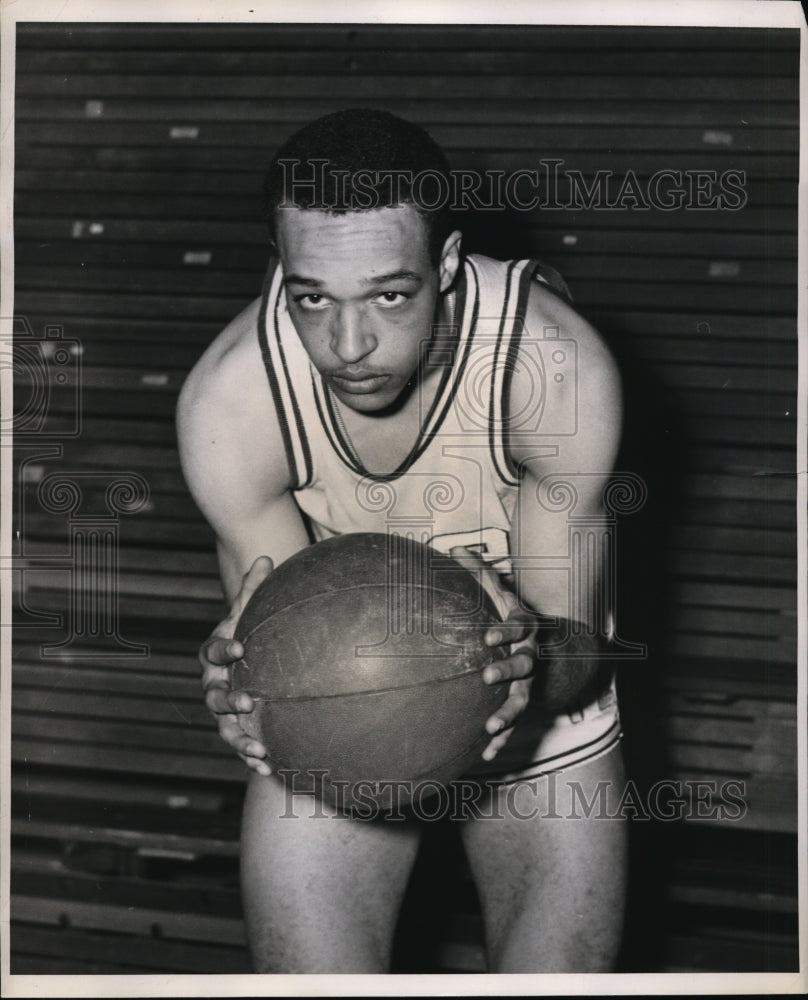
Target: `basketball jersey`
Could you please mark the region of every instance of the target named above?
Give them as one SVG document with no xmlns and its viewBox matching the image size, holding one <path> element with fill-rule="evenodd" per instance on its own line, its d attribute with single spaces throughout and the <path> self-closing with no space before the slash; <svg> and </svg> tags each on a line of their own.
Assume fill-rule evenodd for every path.
<svg viewBox="0 0 808 1000">
<path fill-rule="evenodd" d="M 467 256 L 448 304 L 453 336 L 440 340 L 439 356 L 427 356 L 425 363 L 442 367 L 437 393 L 420 414 L 419 433 L 408 455 L 394 471 L 380 475 L 363 466 L 340 422 L 338 405 L 305 351 L 288 312 L 280 265 L 269 265 L 258 322 L 260 344 L 292 478 L 293 496 L 307 517 L 316 540 L 351 532 L 395 533 L 428 543 L 445 554 L 455 545 L 467 546 L 505 575 L 511 575 L 509 534 L 521 478 L 508 453 L 510 373 L 523 362 L 518 352 L 525 333 L 524 318 L 531 282 L 537 278 L 568 297 L 560 275 L 536 261 L 499 262 L 482 256 Z M 535 396 L 531 403 L 534 418 L 540 417 L 544 399 L 544 376 L 539 353 L 535 354 Z"/>
</svg>

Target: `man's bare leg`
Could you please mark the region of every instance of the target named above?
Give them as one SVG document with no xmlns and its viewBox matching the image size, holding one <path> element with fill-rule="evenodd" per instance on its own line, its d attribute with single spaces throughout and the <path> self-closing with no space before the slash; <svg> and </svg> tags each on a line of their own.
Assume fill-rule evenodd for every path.
<svg viewBox="0 0 808 1000">
<path fill-rule="evenodd" d="M 614 817 L 625 783 L 621 750 L 617 747 L 604 756 L 561 773 L 523 784 L 517 793 L 514 785 L 500 786 L 496 792 L 501 819 L 472 819 L 464 824 L 464 844 L 482 902 L 491 972 L 574 973 L 611 971 L 621 942 L 626 878 L 626 821 L 618 818 L 603 818 L 602 812 Z M 590 818 L 583 818 L 582 796 L 588 802 L 596 802 Z M 574 792 L 571 782 L 579 783 L 580 793 Z M 550 818 L 551 811 L 565 818 Z M 568 818 L 574 810 L 579 818 Z"/>
<path fill-rule="evenodd" d="M 379 973 L 388 972 L 395 924 L 418 847 L 417 825 L 398 821 L 365 821 L 337 816 L 327 806 L 315 805 L 309 796 L 288 796 L 278 778 L 252 775 L 247 793 L 242 828 L 241 859 L 242 894 L 249 944 L 256 972 L 280 973 Z"/>
</svg>

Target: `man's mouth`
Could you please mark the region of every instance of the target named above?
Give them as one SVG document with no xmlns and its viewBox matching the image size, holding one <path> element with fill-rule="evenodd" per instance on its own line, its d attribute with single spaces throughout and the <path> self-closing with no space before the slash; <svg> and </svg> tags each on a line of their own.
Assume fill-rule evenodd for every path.
<svg viewBox="0 0 808 1000">
<path fill-rule="evenodd" d="M 353 394 L 367 394 L 378 390 L 389 380 L 389 375 L 363 371 L 345 371 L 338 373 L 331 373 L 328 377 L 334 383 L 335 387 L 345 392 Z"/>
</svg>

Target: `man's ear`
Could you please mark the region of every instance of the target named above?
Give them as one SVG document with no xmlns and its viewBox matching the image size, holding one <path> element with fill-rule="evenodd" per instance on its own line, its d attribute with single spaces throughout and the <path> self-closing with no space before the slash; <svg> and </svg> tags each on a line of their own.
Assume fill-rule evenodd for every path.
<svg viewBox="0 0 808 1000">
<path fill-rule="evenodd" d="M 462 235 L 460 231 L 454 230 L 447 238 L 442 249 L 439 268 L 440 288 L 441 293 L 446 292 L 451 286 L 454 281 L 461 263 L 461 251 Z"/>
</svg>

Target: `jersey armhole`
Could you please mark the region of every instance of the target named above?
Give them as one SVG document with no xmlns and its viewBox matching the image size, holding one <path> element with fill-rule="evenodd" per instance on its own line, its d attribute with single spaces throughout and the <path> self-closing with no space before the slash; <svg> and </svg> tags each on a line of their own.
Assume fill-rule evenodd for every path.
<svg viewBox="0 0 808 1000">
<path fill-rule="evenodd" d="M 289 371 L 278 328 L 276 310 L 280 292 L 279 283 L 281 279 L 279 261 L 273 257 L 269 262 L 263 286 L 257 328 L 260 349 L 284 446 L 290 478 L 290 490 L 295 491 L 310 485 L 313 480 L 313 464 L 309 445 L 301 417 L 299 405 Z"/>
</svg>

